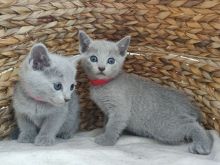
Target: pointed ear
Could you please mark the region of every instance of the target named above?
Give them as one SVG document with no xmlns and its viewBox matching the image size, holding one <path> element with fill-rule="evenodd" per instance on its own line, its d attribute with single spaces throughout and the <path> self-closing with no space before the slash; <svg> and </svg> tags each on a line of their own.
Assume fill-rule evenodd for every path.
<svg viewBox="0 0 220 165">
<path fill-rule="evenodd" d="M 131 37 L 129 36 L 127 36 L 121 39 L 121 40 L 117 42 L 117 47 L 118 45 L 119 52 L 121 56 L 125 56 L 127 52 L 128 46 L 129 46 Z"/>
<path fill-rule="evenodd" d="M 79 33 L 79 40 L 80 46 L 79 44 L 80 48 L 80 53 L 83 53 L 87 51 L 89 47 L 90 43 L 91 45 L 92 40 L 85 32 L 80 30 Z"/>
<path fill-rule="evenodd" d="M 70 59 L 68 60 L 72 62 L 70 63 L 74 63 L 72 64 L 77 65 L 77 64 L 82 58 L 86 58 L 82 55 L 75 55 L 71 57 L 67 57 Z"/>
<path fill-rule="evenodd" d="M 45 45 L 40 43 L 36 44 L 32 47 L 32 48 L 30 52 L 30 56 L 29 63 L 33 65 L 32 66 L 33 70 L 44 70 L 45 68 L 50 66 L 50 60 L 48 55 L 48 51 Z"/>
</svg>

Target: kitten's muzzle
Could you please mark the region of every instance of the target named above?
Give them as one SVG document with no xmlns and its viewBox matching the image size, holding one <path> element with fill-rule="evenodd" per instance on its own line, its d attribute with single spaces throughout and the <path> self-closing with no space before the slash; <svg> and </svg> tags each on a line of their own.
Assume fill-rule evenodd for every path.
<svg viewBox="0 0 220 165">
<path fill-rule="evenodd" d="M 105 67 L 98 67 L 99 71 L 103 72 L 105 69 Z"/>
<path fill-rule="evenodd" d="M 101 71 L 97 74 L 99 75 L 104 75 L 105 76 L 104 70 L 105 72 L 105 67 L 98 67 L 98 70 Z"/>
</svg>

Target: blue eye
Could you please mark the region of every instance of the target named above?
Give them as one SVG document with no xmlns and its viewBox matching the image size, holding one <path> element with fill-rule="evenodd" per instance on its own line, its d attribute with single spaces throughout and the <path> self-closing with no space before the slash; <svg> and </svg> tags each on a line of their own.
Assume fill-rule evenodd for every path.
<svg viewBox="0 0 220 165">
<path fill-rule="evenodd" d="M 71 84 L 70 88 L 71 92 L 74 88 L 74 84 Z"/>
<path fill-rule="evenodd" d="M 113 58 L 109 58 L 107 62 L 109 64 L 114 64 L 115 63 L 115 59 Z"/>
<path fill-rule="evenodd" d="M 90 58 L 90 61 L 93 62 L 98 62 L 98 58 L 94 55 L 93 54 Z"/>
<path fill-rule="evenodd" d="M 61 90 L 62 88 L 62 84 L 60 83 L 54 83 L 54 89 L 57 90 Z"/>
</svg>

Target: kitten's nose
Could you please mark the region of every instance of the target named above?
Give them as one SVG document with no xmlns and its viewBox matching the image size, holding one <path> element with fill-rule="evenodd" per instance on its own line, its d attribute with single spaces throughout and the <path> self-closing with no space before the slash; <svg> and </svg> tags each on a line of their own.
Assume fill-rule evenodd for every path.
<svg viewBox="0 0 220 165">
<path fill-rule="evenodd" d="M 105 67 L 98 67 L 98 68 L 102 73 L 105 69 Z"/>
<path fill-rule="evenodd" d="M 64 98 L 65 102 L 67 102 L 71 99 L 65 99 Z"/>
</svg>

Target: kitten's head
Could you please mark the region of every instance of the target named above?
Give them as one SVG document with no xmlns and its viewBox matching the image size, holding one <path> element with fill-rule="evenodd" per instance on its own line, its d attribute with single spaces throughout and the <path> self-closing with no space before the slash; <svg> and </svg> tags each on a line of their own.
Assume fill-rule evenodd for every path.
<svg viewBox="0 0 220 165">
<path fill-rule="evenodd" d="M 25 59 L 21 66 L 20 73 L 20 80 L 22 87 L 25 91 L 27 95 L 37 100 L 46 102 L 51 104 L 55 106 L 61 106 L 66 102 L 70 100 L 71 96 L 76 84 L 75 78 L 76 74 L 76 67 L 77 63 L 81 57 L 79 55 L 71 57 L 65 57 L 48 52 L 47 48 L 42 44 L 35 44 L 32 48 L 29 54 Z"/>
<path fill-rule="evenodd" d="M 85 57 L 82 61 L 83 66 L 85 71 L 90 79 L 110 79 L 115 77 L 121 71 L 125 58 L 127 54 L 127 49 L 129 45 L 130 41 L 130 36 L 127 36 L 117 42 L 113 42 L 102 40 L 92 40 L 85 32 L 81 31 L 79 33 L 80 49 L 80 53 Z"/>
</svg>

